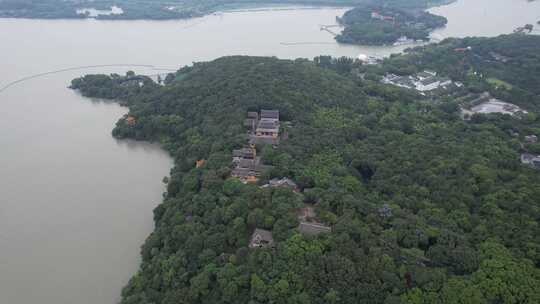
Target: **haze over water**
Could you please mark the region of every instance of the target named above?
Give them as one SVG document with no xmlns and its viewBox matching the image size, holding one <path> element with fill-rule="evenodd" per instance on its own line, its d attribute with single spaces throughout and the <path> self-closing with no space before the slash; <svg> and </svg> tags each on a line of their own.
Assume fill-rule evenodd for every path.
<svg viewBox="0 0 540 304">
<path fill-rule="evenodd" d="M 138 267 L 140 246 L 152 229 L 152 210 L 160 201 L 164 187 L 160 179 L 167 174 L 173 163 L 165 152 L 153 145 L 115 140 L 109 135 L 115 123 L 128 110 L 113 103 L 89 100 L 66 88 L 73 78 L 89 73 L 123 73 L 129 69 L 148 74 L 163 72 L 149 67 L 126 67 L 89 68 L 48 75 L 19 83 L 0 93 L 1 114 L 0 131 L 0 303 L 19 304 L 37 303 L 46 304 L 78 303 L 83 304 L 111 304 L 118 301 L 121 289 Z M 322 54 L 337 56 L 356 56 L 361 53 L 382 56 L 401 51 L 404 47 L 367 47 L 338 45 L 328 32 L 320 31 L 320 24 L 335 24 L 335 17 L 343 14 L 344 9 L 299 10 L 280 11 L 236 12 L 183 21 L 16 20 L 0 18 L 0 87 L 20 78 L 49 71 L 81 66 L 116 64 L 141 64 L 172 69 L 191 63 L 233 54 L 310 58 Z M 460 11 L 465 17 L 488 0 L 466 0 L 436 10 L 450 19 L 448 28 L 440 31 L 439 35 L 491 35 L 510 32 L 514 28 L 530 21 L 515 17 L 512 24 L 496 22 L 498 9 L 534 19 L 529 8 L 537 8 L 539 2 L 524 6 L 513 0 L 491 0 L 485 8 L 488 27 L 481 27 L 461 26 Z"/>
</svg>

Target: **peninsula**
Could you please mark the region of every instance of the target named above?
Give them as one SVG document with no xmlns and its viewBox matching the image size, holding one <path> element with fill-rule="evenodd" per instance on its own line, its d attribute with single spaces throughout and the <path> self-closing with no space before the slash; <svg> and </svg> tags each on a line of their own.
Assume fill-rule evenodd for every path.
<svg viewBox="0 0 540 304">
<path fill-rule="evenodd" d="M 418 48 L 373 66 L 350 59 L 318 56 L 315 60 L 233 56 L 187 66 L 167 76 L 162 84 L 132 73 L 125 75 L 89 75 L 73 80 L 72 87 L 88 97 L 114 99 L 129 106 L 129 113 L 118 121 L 113 136 L 159 142 L 175 159 L 162 204 L 154 210 L 155 229 L 142 248 L 142 265 L 122 292 L 122 303 L 409 303 L 537 303 L 540 298 L 540 229 L 537 223 L 540 213 L 540 171 L 535 168 L 535 154 L 540 154 L 537 138 L 540 132 L 538 84 L 540 37 L 515 34 L 493 38 L 448 39 L 437 45 Z M 381 82 L 382 76 L 392 72 L 401 76 L 421 73 L 425 70 L 463 84 L 449 91 L 422 92 Z M 524 108 L 526 115 L 476 114 L 465 120 L 459 108 L 474 94 L 483 91 Z"/>
</svg>

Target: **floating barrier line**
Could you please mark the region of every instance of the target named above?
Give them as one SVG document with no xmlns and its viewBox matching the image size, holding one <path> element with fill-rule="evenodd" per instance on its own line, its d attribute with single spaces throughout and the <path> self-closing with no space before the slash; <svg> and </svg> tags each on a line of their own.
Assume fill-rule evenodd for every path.
<svg viewBox="0 0 540 304">
<path fill-rule="evenodd" d="M 160 68 L 153 65 L 141 64 L 105 64 L 101 65 L 93 65 L 73 67 L 51 71 L 36 74 L 24 77 L 17 80 L 11 82 L 5 85 L 0 88 L 0 93 L 17 84 L 33 79 L 49 75 L 78 70 L 95 68 L 118 67 L 139 67 L 150 68 L 154 70 L 172 71 L 176 71 L 178 69 Z"/>
</svg>

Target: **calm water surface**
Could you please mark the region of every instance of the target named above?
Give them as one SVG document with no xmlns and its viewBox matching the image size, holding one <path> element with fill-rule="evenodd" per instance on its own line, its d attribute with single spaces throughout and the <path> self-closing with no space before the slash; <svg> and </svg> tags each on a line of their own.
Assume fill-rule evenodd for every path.
<svg viewBox="0 0 540 304">
<path fill-rule="evenodd" d="M 432 13 L 445 16 L 449 21 L 446 28 L 435 31 L 432 36 L 438 38 L 456 37 L 477 36 L 496 36 L 501 34 L 512 33 L 513 30 L 528 23 L 535 25 L 537 34 L 540 27 L 537 23 L 540 19 L 540 1 L 516 0 L 459 0 L 451 5 L 434 8 L 430 10 Z"/>
<path fill-rule="evenodd" d="M 139 247 L 152 229 L 152 210 L 159 202 L 164 188 L 160 181 L 172 166 L 172 162 L 165 152 L 150 144 L 114 140 L 109 134 L 115 123 L 127 110 L 113 103 L 86 99 L 66 88 L 71 79 L 85 73 L 126 72 L 130 67 L 109 67 L 105 68 L 88 68 L 43 76 L 19 83 L 0 93 L 0 246 L 0 303 L 19 304 L 37 303 L 46 304 L 111 304 L 118 301 L 121 289 L 137 268 L 139 260 Z M 22 20 L 0 19 L 0 87 L 26 76 L 73 67 L 112 64 L 141 64 L 173 69 L 190 63 L 235 54 L 275 56 L 284 58 L 313 57 L 322 54 L 338 56 L 356 56 L 361 53 L 382 56 L 401 51 L 404 47 L 388 48 L 337 45 L 330 34 L 320 30 L 320 24 L 333 24 L 344 9 L 322 9 L 228 13 L 185 21 L 162 21 Z M 437 34 L 464 36 L 475 34 L 495 35 L 499 32 L 508 32 L 525 22 L 524 18 L 508 23 L 497 22 L 499 13 L 510 14 L 508 7 L 520 7 L 512 16 L 534 17 L 529 8 L 538 6 L 517 5 L 515 0 L 489 0 L 500 5 L 487 5 L 481 16 L 490 27 L 460 26 L 460 9 L 470 26 L 470 11 L 479 7 L 484 0 L 469 0 L 436 10 L 450 18 L 449 26 Z M 139 73 L 154 74 L 159 70 L 147 67 L 131 67 Z"/>
</svg>

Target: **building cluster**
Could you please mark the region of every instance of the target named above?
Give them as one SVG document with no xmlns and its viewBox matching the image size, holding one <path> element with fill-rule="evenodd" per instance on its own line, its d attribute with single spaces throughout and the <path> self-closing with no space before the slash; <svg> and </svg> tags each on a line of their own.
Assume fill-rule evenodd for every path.
<svg viewBox="0 0 540 304">
<path fill-rule="evenodd" d="M 262 144 L 270 144 L 276 147 L 279 143 L 280 115 L 278 110 L 261 110 L 260 115 L 256 112 L 248 112 L 248 114 L 244 124 L 249 130 L 249 145 Z"/>
<path fill-rule="evenodd" d="M 243 124 L 249 129 L 248 138 L 248 145 L 242 148 L 233 151 L 232 160 L 232 168 L 231 176 L 239 178 L 243 182 L 256 182 L 264 171 L 271 169 L 272 166 L 264 165 L 260 156 L 257 156 L 256 144 L 270 144 L 276 147 L 279 143 L 279 135 L 280 123 L 278 110 L 261 110 L 260 115 L 256 112 L 248 112 L 247 117 Z"/>
<path fill-rule="evenodd" d="M 389 21 L 394 22 L 395 20 L 396 19 L 392 16 L 387 16 L 383 15 L 376 11 L 373 11 L 371 14 L 371 18 L 374 19 L 384 21 Z"/>
<path fill-rule="evenodd" d="M 463 86 L 459 83 L 455 83 L 448 78 L 438 76 L 436 72 L 427 70 L 413 75 L 405 76 L 401 76 L 393 74 L 389 74 L 384 77 L 382 81 L 383 83 L 390 84 L 409 89 L 414 89 L 422 93 L 431 91 L 442 88 L 443 89 L 448 89 L 453 85 L 457 87 Z"/>
<path fill-rule="evenodd" d="M 530 24 L 526 24 L 526 25 L 519 27 L 518 27 L 512 32 L 519 34 L 528 34 L 532 33 L 533 29 L 534 29 L 534 25 Z"/>
<path fill-rule="evenodd" d="M 248 144 L 241 149 L 233 150 L 232 157 L 232 168 L 231 176 L 238 178 L 244 183 L 253 182 L 257 182 L 263 172 L 272 168 L 271 166 L 264 165 L 260 156 L 257 155 L 256 145 L 263 144 L 269 144 L 275 147 L 279 144 L 280 136 L 280 116 L 278 110 L 261 110 L 260 113 L 256 112 L 248 112 L 247 117 L 244 122 L 244 126 L 248 129 Z M 312 207 L 301 208 L 297 215 L 300 223 L 298 227 L 298 231 L 303 234 L 312 236 L 332 231 L 330 227 L 315 221 L 315 213 Z M 273 247 L 275 243 L 271 231 L 263 229 L 257 228 L 253 232 L 249 244 L 249 248 Z M 296 192 L 300 191 L 298 185 L 291 179 L 285 177 L 272 179 L 260 188 L 275 188 L 282 187 L 291 189 Z M 281 137 L 286 138 L 285 133 Z"/>
<path fill-rule="evenodd" d="M 243 182 L 256 182 L 261 174 L 266 170 L 271 169 L 271 166 L 264 165 L 261 160 L 261 156 L 257 156 L 256 147 L 249 146 L 238 150 L 233 150 L 233 162 L 232 160 L 233 169 L 231 173 L 231 176 L 238 178 Z"/>
<path fill-rule="evenodd" d="M 297 217 L 299 221 L 299 225 L 296 229 L 302 234 L 308 236 L 316 236 L 323 233 L 329 233 L 332 231 L 331 227 L 322 223 L 315 221 L 316 215 L 313 207 L 309 206 L 297 210 Z M 272 232 L 264 229 L 256 228 L 252 234 L 249 245 L 249 249 L 250 248 L 272 247 L 274 243 Z"/>
</svg>

